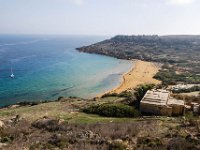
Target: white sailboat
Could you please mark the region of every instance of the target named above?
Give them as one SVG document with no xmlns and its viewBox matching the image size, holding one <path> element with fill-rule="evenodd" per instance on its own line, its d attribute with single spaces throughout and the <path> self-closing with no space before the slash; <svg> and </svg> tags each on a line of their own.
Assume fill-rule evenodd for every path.
<svg viewBox="0 0 200 150">
<path fill-rule="evenodd" d="M 13 78 L 16 76 L 14 74 L 12 68 L 11 69 L 11 73 L 10 77 Z"/>
</svg>

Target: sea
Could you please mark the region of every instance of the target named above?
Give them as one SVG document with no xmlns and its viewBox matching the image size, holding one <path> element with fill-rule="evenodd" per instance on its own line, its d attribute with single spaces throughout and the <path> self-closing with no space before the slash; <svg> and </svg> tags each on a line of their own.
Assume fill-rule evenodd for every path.
<svg viewBox="0 0 200 150">
<path fill-rule="evenodd" d="M 121 75 L 131 69 L 133 63 L 127 60 L 122 60 L 110 57 L 100 55 L 77 52 L 76 48 L 88 45 L 107 39 L 109 37 L 102 36 L 54 35 L 0 35 L 0 107 L 14 104 L 18 102 L 31 101 L 31 102 L 36 101 L 55 100 L 59 97 L 72 97 L 91 98 L 101 93 L 103 93 L 119 85 L 122 76 Z M 15 78 L 10 78 L 11 72 L 12 68 Z"/>
</svg>

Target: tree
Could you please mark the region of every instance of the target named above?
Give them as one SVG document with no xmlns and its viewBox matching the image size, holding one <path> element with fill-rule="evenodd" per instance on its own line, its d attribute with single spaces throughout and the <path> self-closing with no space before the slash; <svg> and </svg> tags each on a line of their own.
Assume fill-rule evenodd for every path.
<svg viewBox="0 0 200 150">
<path fill-rule="evenodd" d="M 139 108 L 140 102 L 148 90 L 150 90 L 156 85 L 152 84 L 143 84 L 145 85 L 141 85 L 136 88 L 134 94 L 136 98 L 136 102 L 135 100 L 133 104 L 136 108 Z"/>
</svg>

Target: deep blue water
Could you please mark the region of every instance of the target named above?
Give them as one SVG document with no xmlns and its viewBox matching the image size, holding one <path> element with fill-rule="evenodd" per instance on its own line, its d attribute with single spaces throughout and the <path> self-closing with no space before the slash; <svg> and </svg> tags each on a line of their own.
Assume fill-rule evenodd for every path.
<svg viewBox="0 0 200 150">
<path fill-rule="evenodd" d="M 42 36 L 8 35 L 1 35 L 0 38 L 0 106 L 11 104 L 21 101 L 55 100 L 60 96 L 74 96 L 86 98 L 93 97 L 98 94 L 106 91 L 118 85 L 120 80 L 120 75 L 130 69 L 132 65 L 129 61 L 121 60 L 100 55 L 81 53 L 75 50 L 75 48 L 97 42 L 105 39 L 108 37 L 88 36 Z M 9 78 L 11 66 L 12 67 L 15 75 L 14 79 Z"/>
</svg>

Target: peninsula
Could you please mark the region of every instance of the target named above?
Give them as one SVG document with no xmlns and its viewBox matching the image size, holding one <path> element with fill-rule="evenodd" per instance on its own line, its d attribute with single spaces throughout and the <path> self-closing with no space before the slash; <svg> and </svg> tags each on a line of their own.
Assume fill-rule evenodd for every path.
<svg viewBox="0 0 200 150">
<path fill-rule="evenodd" d="M 127 36 L 123 35 L 119 35 L 110 39 L 97 43 L 88 46 L 84 46 L 76 49 L 82 52 L 93 53 L 105 55 L 115 57 L 121 59 L 136 59 L 156 62 L 172 64 L 177 70 L 182 71 L 187 71 L 200 74 L 200 53 L 199 49 L 200 45 L 200 36 L 194 35 L 177 35 L 167 36 L 149 35 Z"/>
</svg>

